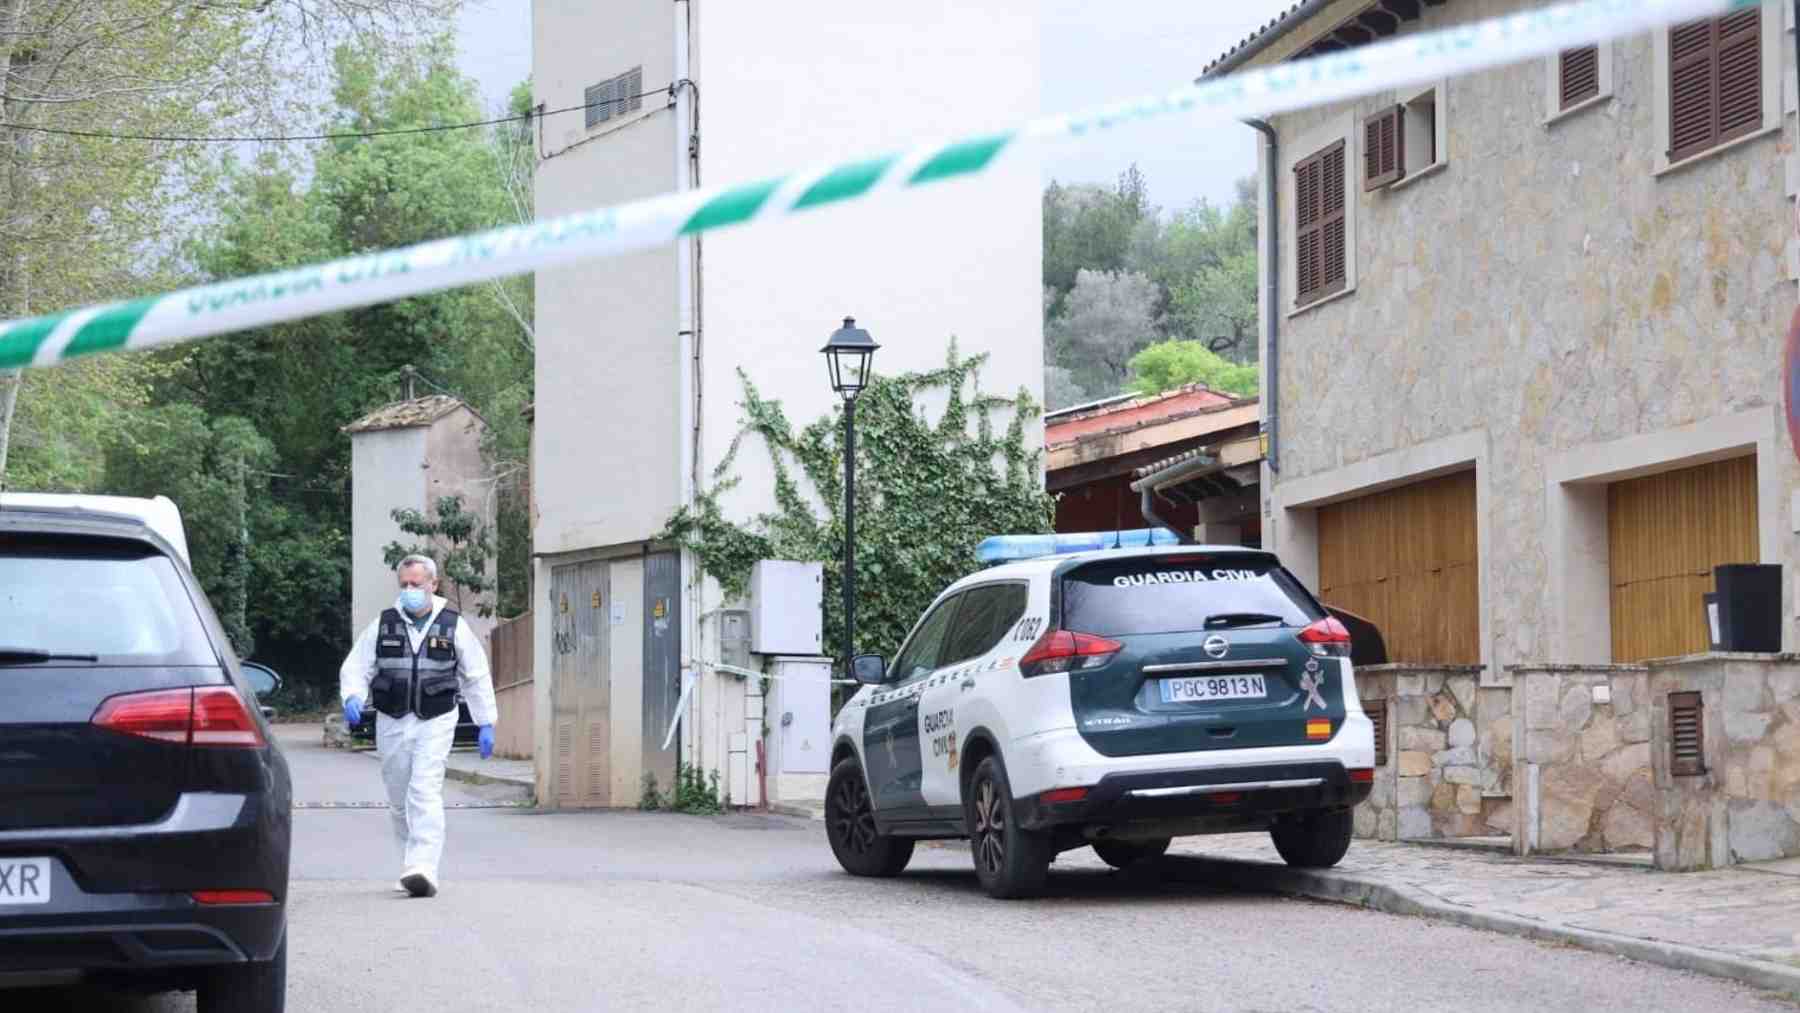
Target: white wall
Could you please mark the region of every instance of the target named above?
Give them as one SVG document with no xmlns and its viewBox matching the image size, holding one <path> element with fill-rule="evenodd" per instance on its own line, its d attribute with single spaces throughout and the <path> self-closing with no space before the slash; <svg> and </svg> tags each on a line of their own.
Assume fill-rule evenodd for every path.
<svg viewBox="0 0 1800 1013">
<path fill-rule="evenodd" d="M 594 261 L 536 274 L 537 338 L 535 492 L 539 514 L 535 550 L 556 553 L 642 540 L 662 526 L 678 504 L 676 287 L 672 246 L 630 256 Z M 587 0 L 535 0 L 533 12 L 535 98 L 552 109 L 582 104 L 585 88 L 641 65 L 645 92 L 670 83 L 673 47 L 671 3 L 639 0 L 592 3 Z M 674 187 L 674 114 L 662 98 L 644 98 L 641 110 L 586 130 L 581 112 L 550 117 L 543 145 L 554 157 L 540 163 L 536 179 L 539 218 L 662 194 Z"/>
<path fill-rule="evenodd" d="M 1030 153 L 1013 153 L 980 177 L 833 206 L 706 237 L 704 241 L 704 464 L 709 475 L 741 424 L 739 368 L 799 426 L 830 412 L 835 402 L 819 348 L 848 314 L 881 343 L 876 369 L 887 374 L 940 366 L 952 335 L 963 353 L 991 353 L 982 381 L 986 390 L 1009 394 L 1023 385 L 1042 401 L 1041 191 L 1038 165 Z M 932 138 L 1003 126 L 1039 113 L 1039 14 L 1034 0 L 867 2 L 850 7 L 821 0 L 788 0 L 776 5 L 696 1 L 702 43 L 697 67 L 703 90 L 702 183 L 717 184 L 753 179 L 814 164 L 874 155 Z M 761 446 L 747 445 L 740 456 L 742 484 L 727 504 L 739 516 L 769 508 L 774 482 Z"/>
<path fill-rule="evenodd" d="M 800 425 L 829 412 L 834 403 L 819 348 L 845 315 L 855 315 L 883 345 L 877 366 L 889 373 L 939 366 L 953 335 L 964 354 L 990 353 L 983 389 L 1007 394 L 1024 387 L 1042 401 L 1040 176 L 1034 157 L 1022 151 L 977 178 L 703 237 L 701 468 L 708 476 L 739 429 L 740 367 Z M 692 0 L 695 78 L 701 87 L 701 185 L 729 184 L 971 130 L 1005 127 L 1038 112 L 1039 15 L 1034 0 L 871 2 L 848 7 L 811 0 L 756 5 Z M 678 506 L 680 451 L 675 258 L 673 247 L 537 274 L 536 551 L 553 556 L 630 545 L 658 531 Z M 534 0 L 535 98 L 553 108 L 581 103 L 583 88 L 641 64 L 646 92 L 672 80 L 675 5 L 665 0 Z M 579 113 L 552 118 L 545 148 L 583 145 L 540 163 L 537 214 L 546 216 L 658 194 L 673 189 L 676 139 L 687 131 L 659 99 L 624 121 L 584 132 Z M 682 738 L 690 759 L 723 774 L 731 733 L 744 728 L 742 684 L 704 679 L 692 703 Z M 741 520 L 772 508 L 772 479 L 761 447 L 746 446 L 729 510 Z M 539 756 L 548 756 L 546 686 L 540 687 Z M 548 642 L 539 634 L 538 669 L 547 672 Z M 717 658 L 716 637 L 702 633 L 704 656 Z M 715 593 L 699 612 L 718 607 Z"/>
<path fill-rule="evenodd" d="M 427 457 L 427 428 L 419 427 L 359 433 L 352 436 L 352 627 L 348 635 L 355 636 L 393 602 L 397 590 L 394 577 L 384 560 L 384 548 L 388 543 L 409 538 L 390 517 L 394 509 L 426 509 L 426 484 L 422 476 Z"/>
<path fill-rule="evenodd" d="M 460 496 L 466 511 L 476 514 L 490 528 L 491 538 L 498 538 L 492 527 L 495 521 L 494 483 L 488 480 L 488 468 L 481 451 L 481 442 L 485 428 L 478 417 L 465 406 L 442 418 L 426 430 L 427 465 L 422 475 L 422 496 L 428 511 L 433 511 L 439 497 Z M 498 593 L 491 592 L 479 597 L 471 595 L 462 603 L 462 615 L 476 635 L 484 639 L 491 633 L 496 620 L 480 615 L 478 602 L 496 603 Z M 440 581 L 440 592 L 454 604 L 458 599 L 446 581 Z M 490 556 L 487 575 L 491 582 L 496 575 L 496 559 Z"/>
</svg>

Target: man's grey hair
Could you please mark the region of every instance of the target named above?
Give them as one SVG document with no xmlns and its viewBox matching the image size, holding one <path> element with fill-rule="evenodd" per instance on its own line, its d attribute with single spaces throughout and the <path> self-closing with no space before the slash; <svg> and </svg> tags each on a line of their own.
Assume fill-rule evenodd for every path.
<svg viewBox="0 0 1800 1013">
<path fill-rule="evenodd" d="M 438 577 L 438 570 L 437 565 L 433 559 L 426 555 L 407 555 L 395 568 L 396 575 L 410 566 L 416 566 L 422 568 L 427 574 L 427 579 L 435 581 Z"/>
</svg>

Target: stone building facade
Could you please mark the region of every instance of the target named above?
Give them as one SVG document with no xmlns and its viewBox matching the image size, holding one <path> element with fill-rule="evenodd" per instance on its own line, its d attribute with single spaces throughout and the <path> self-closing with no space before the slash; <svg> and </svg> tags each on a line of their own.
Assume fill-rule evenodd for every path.
<svg viewBox="0 0 1800 1013">
<path fill-rule="evenodd" d="M 1357 827 L 1364 836 L 1415 838 L 1511 833 L 1517 851 L 1652 851 L 1663 868 L 1694 868 L 1800 853 L 1800 758 L 1791 690 L 1799 667 L 1787 654 L 1727 666 L 1710 654 L 1702 597 L 1719 563 L 1782 564 L 1782 650 L 1794 651 L 1800 494 L 1783 404 L 1783 356 L 1800 273 L 1792 5 L 1767 0 L 1756 8 L 1532 61 L 1271 118 L 1261 144 L 1262 234 L 1277 238 L 1262 260 L 1263 541 L 1330 603 L 1364 613 L 1384 629 L 1395 668 L 1362 675 L 1363 704 L 1386 715 L 1376 799 Z M 1532 0 L 1330 0 L 1301 3 L 1206 68 L 1207 77 L 1547 6 Z M 1705 698 L 1704 746 L 1693 773 L 1672 768 L 1686 742 L 1669 700 L 1680 689 Z"/>
<path fill-rule="evenodd" d="M 1276 197 L 1262 224 L 1280 235 L 1275 304 L 1263 299 L 1265 389 L 1279 384 L 1279 402 L 1264 398 L 1264 425 L 1274 436 L 1263 480 L 1264 541 L 1313 584 L 1327 555 L 1319 517 L 1333 505 L 1452 472 L 1474 472 L 1479 648 L 1487 685 L 1508 683 L 1507 666 L 1545 661 L 1590 664 L 1645 660 L 1614 657 L 1608 503 L 1622 481 L 1726 459 L 1755 461 L 1749 558 L 1717 560 L 1795 564 L 1795 459 L 1781 413 L 1782 339 L 1795 305 L 1794 196 L 1800 173 L 1789 134 L 1795 102 L 1791 10 L 1771 0 L 1761 10 L 1761 121 L 1751 133 L 1670 165 L 1667 33 L 1626 37 L 1598 48 L 1600 92 L 1565 113 L 1556 100 L 1557 60 L 1532 62 L 1274 118 Z M 1412 11 L 1391 21 L 1400 34 L 1435 30 L 1541 5 L 1521 0 L 1454 0 L 1424 5 L 1342 0 L 1301 18 L 1306 3 L 1208 69 L 1209 75 L 1291 59 L 1356 18 L 1380 26 L 1382 11 Z M 1307 158 L 1343 144 L 1344 278 L 1328 296 L 1297 306 L 1297 183 Z M 1365 190 L 1368 119 L 1403 104 L 1412 165 L 1400 181 Z M 1671 538 L 1708 520 L 1677 508 L 1649 523 Z M 1271 315 L 1279 333 L 1274 355 L 1266 338 Z M 1683 622 L 1700 623 L 1697 599 Z M 1791 583 L 1782 614 L 1794 615 Z"/>
</svg>

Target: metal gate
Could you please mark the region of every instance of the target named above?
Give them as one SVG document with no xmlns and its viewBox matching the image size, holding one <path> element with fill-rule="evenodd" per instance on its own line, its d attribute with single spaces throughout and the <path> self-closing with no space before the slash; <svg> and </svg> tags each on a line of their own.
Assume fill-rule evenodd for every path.
<svg viewBox="0 0 1800 1013">
<path fill-rule="evenodd" d="M 662 746 L 675 715 L 681 688 L 681 639 L 680 558 L 676 552 L 651 553 L 645 558 L 644 580 L 643 723 L 643 770 L 654 777 L 658 785 L 674 785 L 678 741 L 671 741 L 667 750 Z"/>
<path fill-rule="evenodd" d="M 610 685 L 606 605 L 610 598 L 607 562 L 593 561 L 553 567 L 549 615 L 552 631 L 552 715 L 555 774 L 552 789 L 557 807 L 605 806 L 610 802 L 609 723 Z"/>
</svg>

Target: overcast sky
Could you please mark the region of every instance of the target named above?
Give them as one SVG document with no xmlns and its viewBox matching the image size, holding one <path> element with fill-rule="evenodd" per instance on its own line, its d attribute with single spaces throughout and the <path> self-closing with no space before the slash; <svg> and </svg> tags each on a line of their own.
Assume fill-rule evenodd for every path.
<svg viewBox="0 0 1800 1013">
<path fill-rule="evenodd" d="M 1204 65 L 1290 5 L 1293 0 L 1139 0 L 1119 6 L 1089 0 L 1042 0 L 1042 99 L 1045 113 L 1067 112 L 1102 102 L 1169 90 L 1192 81 Z M 1234 179 L 1255 173 L 1255 134 L 1247 126 L 1184 131 L 1179 121 L 1111 131 L 1098 140 L 1051 152 L 1045 167 L 1046 180 L 1110 183 L 1134 161 L 1147 178 L 1153 200 L 1168 209 L 1180 208 L 1201 197 L 1222 205 L 1231 199 Z M 488 107 L 499 107 L 514 84 L 529 75 L 531 64 L 530 0 L 472 0 L 458 24 L 463 70 L 480 82 Z"/>
</svg>

